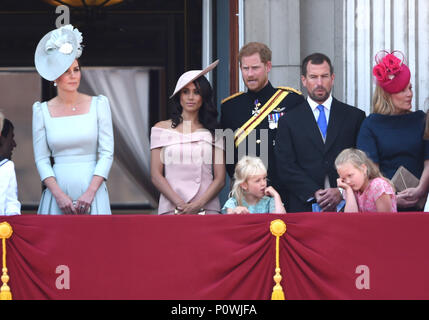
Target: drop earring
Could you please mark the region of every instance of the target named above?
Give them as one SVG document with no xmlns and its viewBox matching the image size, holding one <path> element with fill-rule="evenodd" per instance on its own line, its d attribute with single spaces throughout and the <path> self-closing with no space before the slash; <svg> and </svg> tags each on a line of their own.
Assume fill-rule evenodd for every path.
<svg viewBox="0 0 429 320">
<path fill-rule="evenodd" d="M 57 85 L 55 81 L 53 84 L 56 88 Z"/>
</svg>

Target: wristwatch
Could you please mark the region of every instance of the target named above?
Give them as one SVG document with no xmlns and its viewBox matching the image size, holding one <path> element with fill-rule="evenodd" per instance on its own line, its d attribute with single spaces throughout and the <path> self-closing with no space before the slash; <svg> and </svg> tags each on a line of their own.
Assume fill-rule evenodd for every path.
<svg viewBox="0 0 429 320">
<path fill-rule="evenodd" d="M 343 199 L 344 199 L 344 191 L 346 190 L 342 189 L 344 188 L 338 187 L 338 189 Z"/>
</svg>

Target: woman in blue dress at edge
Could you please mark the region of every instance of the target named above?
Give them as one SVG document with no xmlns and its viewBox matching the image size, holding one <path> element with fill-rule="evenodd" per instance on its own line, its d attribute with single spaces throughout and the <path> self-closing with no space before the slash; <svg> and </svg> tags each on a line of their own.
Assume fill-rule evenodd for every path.
<svg viewBox="0 0 429 320">
<path fill-rule="evenodd" d="M 33 106 L 33 146 L 36 165 L 42 181 L 47 188 L 43 191 L 37 214 L 82 214 L 89 213 L 93 215 L 102 214 L 111 214 L 109 198 L 105 181 L 108 177 L 113 160 L 114 142 L 110 107 L 108 99 L 101 95 L 92 97 L 78 92 L 81 76 L 80 66 L 78 60 L 82 51 L 81 45 L 82 39 L 81 33 L 71 25 L 67 25 L 48 33 L 40 40 L 35 53 L 35 65 L 39 75 L 49 81 L 53 81 L 57 89 L 57 96 L 46 102 L 35 102 Z M 52 156 L 54 160 L 54 165 L 49 161 Z"/>
<path fill-rule="evenodd" d="M 412 101 L 413 95 L 412 86 L 410 82 L 411 74 L 409 69 L 405 63 L 403 54 L 397 51 L 390 53 L 381 50 L 376 56 L 376 64 L 373 71 L 376 81 L 376 87 L 373 99 L 373 113 L 365 119 L 360 129 L 357 142 L 357 148 L 363 150 L 379 166 L 380 170 L 387 178 L 391 179 L 399 167 L 403 166 L 416 176 L 421 181 L 416 188 L 410 188 L 398 193 L 397 198 L 398 211 L 419 211 L 423 209 L 418 206 L 418 202 L 426 198 L 429 184 L 429 141 L 424 139 L 425 123 L 426 115 L 422 110 L 412 112 Z"/>
</svg>

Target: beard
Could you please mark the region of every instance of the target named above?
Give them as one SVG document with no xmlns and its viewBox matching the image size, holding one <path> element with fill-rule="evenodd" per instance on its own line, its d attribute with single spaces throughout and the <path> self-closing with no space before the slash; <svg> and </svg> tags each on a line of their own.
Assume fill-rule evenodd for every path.
<svg viewBox="0 0 429 320">
<path fill-rule="evenodd" d="M 255 78 L 249 79 L 244 80 L 246 86 L 250 91 L 257 92 L 264 88 L 268 82 L 268 77 L 266 77 L 262 79 Z M 248 82 L 253 81 L 250 83 Z"/>
<path fill-rule="evenodd" d="M 329 97 L 331 93 L 331 91 L 328 91 L 326 88 L 322 87 L 316 87 L 314 90 L 308 93 L 311 99 L 315 101 L 315 102 L 322 103 L 326 101 Z M 316 90 L 319 90 L 323 88 L 324 92 L 323 94 L 316 94 Z"/>
</svg>

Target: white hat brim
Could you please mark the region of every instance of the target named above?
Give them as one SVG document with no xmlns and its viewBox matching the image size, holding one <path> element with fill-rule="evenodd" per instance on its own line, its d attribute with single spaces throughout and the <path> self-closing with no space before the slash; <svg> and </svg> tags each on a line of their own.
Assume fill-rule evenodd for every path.
<svg viewBox="0 0 429 320">
<path fill-rule="evenodd" d="M 73 32 L 69 30 L 63 29 L 62 32 L 67 35 L 67 38 L 72 46 L 73 50 L 70 54 L 65 54 L 58 51 L 60 50 L 52 50 L 49 52 L 46 51 L 46 44 L 55 30 L 53 30 L 48 33 L 40 40 L 38 44 L 35 52 L 34 61 L 36 69 L 40 76 L 49 81 L 53 81 L 59 78 L 73 63 L 77 56 L 78 52 L 78 44 L 75 36 Z"/>
<path fill-rule="evenodd" d="M 173 97 L 180 91 L 190 83 L 207 73 L 213 69 L 218 65 L 219 61 L 219 59 L 214 62 L 202 70 L 193 70 L 186 72 L 180 76 L 176 85 L 174 92 L 170 97 L 170 99 Z"/>
</svg>

